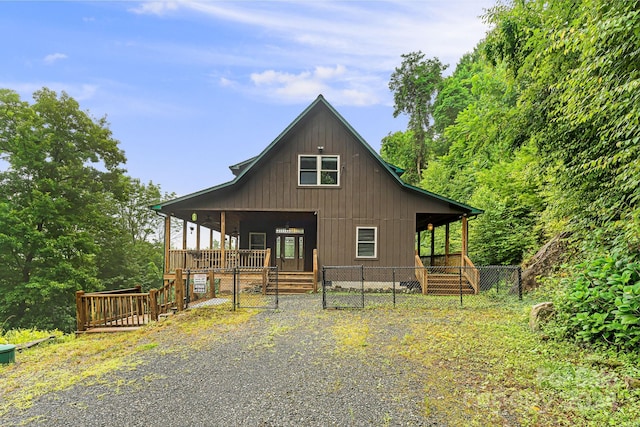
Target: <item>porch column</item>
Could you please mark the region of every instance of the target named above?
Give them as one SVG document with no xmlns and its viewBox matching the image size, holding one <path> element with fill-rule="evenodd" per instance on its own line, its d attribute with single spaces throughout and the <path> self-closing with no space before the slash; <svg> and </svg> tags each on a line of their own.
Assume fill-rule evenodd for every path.
<svg viewBox="0 0 640 427">
<path fill-rule="evenodd" d="M 225 252 L 226 248 L 226 216 L 224 211 L 222 211 L 220 215 L 221 215 L 221 222 L 220 220 L 221 227 L 220 231 L 221 239 L 221 268 L 226 268 L 226 256 Z"/>
<path fill-rule="evenodd" d="M 431 227 L 431 237 L 430 250 L 430 254 L 431 258 L 430 263 L 431 266 L 434 266 L 435 254 L 434 255 L 435 249 L 435 227 Z"/>
<path fill-rule="evenodd" d="M 196 224 L 196 250 L 200 250 L 201 248 L 201 240 L 200 238 L 201 234 L 201 229 L 200 225 Z"/>
<path fill-rule="evenodd" d="M 170 257 L 171 235 L 171 216 L 166 214 L 164 224 L 164 273 L 168 273 L 170 270 Z"/>
<path fill-rule="evenodd" d="M 187 248 L 187 221 L 185 220 L 183 220 L 183 233 L 182 246 L 182 250 L 186 250 Z"/>
<path fill-rule="evenodd" d="M 445 265 L 448 265 L 449 260 L 450 246 L 450 226 L 448 222 L 445 226 Z"/>
<path fill-rule="evenodd" d="M 210 245 L 209 249 L 212 250 L 214 249 L 213 238 L 213 230 L 211 227 L 210 232 L 210 237 L 209 235 L 210 241 Z"/>
<path fill-rule="evenodd" d="M 416 250 L 416 254 L 420 257 L 422 256 L 421 251 L 421 240 L 422 236 L 421 231 L 419 231 L 415 234 L 417 234 Z"/>
<path fill-rule="evenodd" d="M 466 215 L 462 215 L 462 245 L 461 252 L 463 257 L 468 255 L 468 219 Z"/>
</svg>

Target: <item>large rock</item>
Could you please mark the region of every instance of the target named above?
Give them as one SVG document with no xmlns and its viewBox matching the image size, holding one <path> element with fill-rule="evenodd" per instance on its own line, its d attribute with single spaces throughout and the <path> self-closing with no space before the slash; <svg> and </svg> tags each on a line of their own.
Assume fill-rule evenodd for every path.
<svg viewBox="0 0 640 427">
<path fill-rule="evenodd" d="M 530 259 L 523 265 L 522 280 L 522 286 L 524 291 L 531 291 L 539 286 L 538 278 L 549 276 L 557 267 L 565 261 L 567 254 L 567 237 L 569 237 L 569 233 L 560 233 L 554 237 L 548 242 Z"/>
<path fill-rule="evenodd" d="M 533 306 L 530 314 L 529 325 L 532 331 L 538 331 L 540 328 L 540 323 L 544 322 L 556 311 L 552 302 L 543 302 Z"/>
</svg>

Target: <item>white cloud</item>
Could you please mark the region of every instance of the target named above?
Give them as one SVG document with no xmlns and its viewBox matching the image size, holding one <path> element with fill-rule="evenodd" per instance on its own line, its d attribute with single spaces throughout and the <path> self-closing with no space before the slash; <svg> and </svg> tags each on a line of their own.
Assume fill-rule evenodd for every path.
<svg viewBox="0 0 640 427">
<path fill-rule="evenodd" d="M 144 2 L 132 12 L 162 15 L 182 10 L 182 18 L 190 13 L 206 17 L 213 26 L 234 24 L 237 29 L 246 28 L 253 38 L 240 49 L 234 42 L 228 44 L 233 48 L 218 47 L 213 50 L 209 48 L 174 45 L 154 48 L 162 51 L 169 57 L 231 69 L 236 74 L 218 80 L 219 85 L 248 94 L 266 96 L 281 102 L 298 102 L 315 98 L 320 91 L 337 94 L 341 102 L 367 106 L 373 103 L 389 103 L 390 96 L 387 83 L 402 54 L 420 50 L 428 57 L 436 56 L 444 63 L 450 65 L 448 72 L 452 72 L 459 58 L 474 47 L 489 29 L 478 16 L 496 0 L 424 0 L 419 2 L 408 0 L 362 2 L 358 1 L 316 1 L 300 2 L 278 1 L 241 1 L 181 0 L 172 2 Z"/>
<path fill-rule="evenodd" d="M 148 14 L 161 16 L 178 9 L 178 5 L 177 2 L 169 1 L 151 1 L 149 2 L 145 2 L 134 8 L 129 8 L 128 10 L 134 13 L 139 14 Z"/>
<path fill-rule="evenodd" d="M 65 92 L 78 101 L 83 101 L 91 99 L 95 97 L 99 90 L 99 86 L 94 84 L 88 84 L 84 83 L 74 84 L 56 82 L 52 81 L 46 82 L 33 82 L 29 83 L 13 82 L 4 82 L 0 81 L 0 87 L 9 87 L 20 95 L 23 100 L 31 99 L 33 93 L 45 87 L 50 89 L 58 93 Z"/>
<path fill-rule="evenodd" d="M 60 60 L 66 59 L 69 57 L 65 54 L 61 53 L 54 53 L 48 55 L 44 57 L 43 62 L 48 65 L 50 65 Z"/>
<path fill-rule="evenodd" d="M 297 74 L 273 70 L 268 70 L 258 73 L 253 73 L 249 76 L 253 86 L 250 90 L 252 94 L 281 101 L 287 103 L 307 102 L 314 99 L 320 94 L 325 94 L 335 105 L 372 105 L 378 103 L 380 99 L 376 92 L 378 88 L 377 84 L 366 85 L 361 82 L 372 80 L 340 64 L 334 67 L 318 66 L 312 71 L 302 71 Z"/>
</svg>

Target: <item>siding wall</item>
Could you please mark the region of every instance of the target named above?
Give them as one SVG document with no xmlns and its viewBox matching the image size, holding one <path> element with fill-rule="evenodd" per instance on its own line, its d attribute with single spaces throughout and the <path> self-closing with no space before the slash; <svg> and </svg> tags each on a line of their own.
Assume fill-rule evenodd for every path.
<svg viewBox="0 0 640 427">
<path fill-rule="evenodd" d="M 312 110 L 256 165 L 235 185 L 211 194 L 204 194 L 190 201 L 190 205 L 203 209 L 250 211 L 294 211 L 317 212 L 317 244 L 321 265 L 395 265 L 402 266 L 413 265 L 415 246 L 416 212 L 447 213 L 455 212 L 447 203 L 404 189 L 394 179 L 331 111 L 320 104 Z M 336 188 L 299 187 L 297 173 L 299 154 L 318 154 L 318 146 L 324 146 L 323 155 L 340 155 L 340 186 Z M 356 226 L 378 227 L 378 257 L 374 260 L 356 259 Z"/>
</svg>

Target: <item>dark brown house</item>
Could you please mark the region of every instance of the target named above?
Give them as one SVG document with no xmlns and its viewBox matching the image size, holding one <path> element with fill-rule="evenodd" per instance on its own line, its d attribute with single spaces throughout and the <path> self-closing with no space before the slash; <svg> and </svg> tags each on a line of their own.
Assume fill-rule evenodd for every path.
<svg viewBox="0 0 640 427">
<path fill-rule="evenodd" d="M 467 218 L 478 215 L 480 210 L 407 184 L 401 180 L 402 170 L 384 161 L 321 95 L 256 157 L 230 167 L 235 176 L 233 180 L 198 192 L 153 206 L 154 210 L 166 216 L 166 232 L 169 237 L 170 216 L 184 220 L 183 249 L 171 249 L 166 238 L 165 271 L 169 273 L 177 268 L 209 269 L 239 266 L 277 266 L 282 271 L 316 272 L 321 265 L 414 266 L 420 262 L 417 252 L 417 234 L 442 226 L 446 227 L 447 242 L 444 255 L 437 257 L 431 255 L 428 261 L 431 265 L 448 264 L 464 265 L 467 260 Z M 462 228 L 462 252 L 457 254 L 449 254 L 448 233 L 450 223 L 459 223 Z M 220 248 L 200 248 L 200 229 L 219 232 L 225 239 Z M 186 232 L 188 224 L 197 229 L 197 250 L 186 250 Z"/>
</svg>

